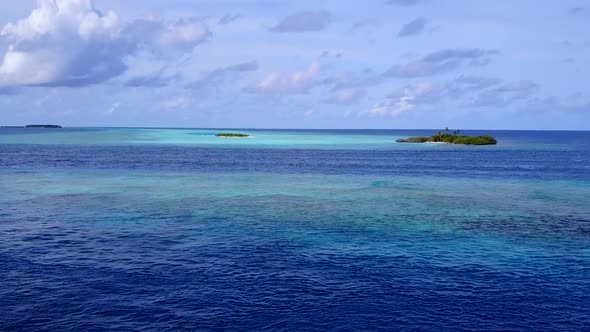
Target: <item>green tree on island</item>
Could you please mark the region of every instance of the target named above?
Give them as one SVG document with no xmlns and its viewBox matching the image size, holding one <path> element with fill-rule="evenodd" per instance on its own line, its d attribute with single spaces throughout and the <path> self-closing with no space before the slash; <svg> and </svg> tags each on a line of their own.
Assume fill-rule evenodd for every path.
<svg viewBox="0 0 590 332">
<path fill-rule="evenodd" d="M 492 137 L 487 135 L 479 136 L 459 136 L 460 130 L 455 130 L 452 132 L 449 131 L 448 127 L 446 127 L 444 133 L 440 132 L 440 131 L 435 135 L 427 137 L 422 136 L 418 137 L 410 137 L 406 139 L 398 139 L 395 141 L 402 143 L 423 143 L 427 142 L 446 143 L 452 144 L 475 145 L 494 145 L 497 143 L 496 139 Z"/>
</svg>

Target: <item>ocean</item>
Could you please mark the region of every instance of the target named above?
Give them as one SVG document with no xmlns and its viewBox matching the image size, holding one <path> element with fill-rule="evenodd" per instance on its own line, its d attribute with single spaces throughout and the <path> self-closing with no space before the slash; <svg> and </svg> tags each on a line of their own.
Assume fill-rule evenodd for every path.
<svg viewBox="0 0 590 332">
<path fill-rule="evenodd" d="M 36 129 L 0 128 L 0 331 L 83 331 L 306 330 L 533 331 L 581 331 L 590 329 L 590 132 L 556 131 L 464 131 L 467 135 L 490 134 L 499 141 L 495 146 L 395 143 L 396 138 L 433 134 L 435 130 L 307 130 L 94 128 Z M 248 133 L 250 138 L 218 138 L 215 133 L 224 131 Z"/>
</svg>

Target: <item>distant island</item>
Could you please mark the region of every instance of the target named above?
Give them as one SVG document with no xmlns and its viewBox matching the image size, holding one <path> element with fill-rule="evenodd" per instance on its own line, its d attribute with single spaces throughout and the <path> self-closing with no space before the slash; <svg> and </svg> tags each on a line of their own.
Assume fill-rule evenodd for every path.
<svg viewBox="0 0 590 332">
<path fill-rule="evenodd" d="M 28 128 L 61 128 L 63 127 L 59 125 L 47 124 L 34 124 L 30 125 L 26 125 L 25 127 Z"/>
<path fill-rule="evenodd" d="M 0 126 L 0 128 L 61 128 L 63 127 L 59 125 L 47 124 L 30 124 L 32 125 L 20 126 Z"/>
<path fill-rule="evenodd" d="M 245 138 L 249 137 L 249 135 L 240 133 L 218 133 L 214 136 L 220 137 L 235 138 Z"/>
<path fill-rule="evenodd" d="M 411 137 L 404 139 L 397 139 L 396 142 L 403 143 L 429 143 L 427 142 L 436 143 L 460 144 L 465 145 L 493 145 L 497 144 L 497 140 L 489 135 L 475 136 L 460 135 L 458 130 L 449 133 L 448 127 L 444 133 L 439 132 L 435 135 L 426 137 L 426 136 Z"/>
</svg>

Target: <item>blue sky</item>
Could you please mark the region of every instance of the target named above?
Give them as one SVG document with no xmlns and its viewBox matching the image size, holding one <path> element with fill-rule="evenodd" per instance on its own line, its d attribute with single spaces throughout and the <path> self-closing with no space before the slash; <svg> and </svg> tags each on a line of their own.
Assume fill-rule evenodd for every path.
<svg viewBox="0 0 590 332">
<path fill-rule="evenodd" d="M 74 126 L 239 127 L 284 128 L 412 128 L 555 129 L 590 130 L 590 7 L 585 1 L 521 0 L 510 1 L 458 0 L 327 0 L 323 1 L 245 0 L 128 0 L 23 0 L 0 2 L 0 125 L 51 123 Z"/>
</svg>

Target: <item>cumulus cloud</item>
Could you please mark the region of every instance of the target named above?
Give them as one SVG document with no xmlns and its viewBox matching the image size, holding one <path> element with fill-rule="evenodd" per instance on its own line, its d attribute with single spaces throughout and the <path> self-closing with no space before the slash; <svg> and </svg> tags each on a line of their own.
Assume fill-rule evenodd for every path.
<svg viewBox="0 0 590 332">
<path fill-rule="evenodd" d="M 500 53 L 496 50 L 490 50 L 484 49 L 472 48 L 470 49 L 447 49 L 431 53 L 416 61 L 401 65 L 395 65 L 385 72 L 384 76 L 403 78 L 409 78 L 433 75 L 454 69 L 466 64 L 473 65 L 484 65 L 490 62 L 492 56 Z"/>
<path fill-rule="evenodd" d="M 258 81 L 251 87 L 246 88 L 245 90 L 252 93 L 267 94 L 303 94 L 308 93 L 311 88 L 322 83 L 319 78 L 320 72 L 320 64 L 317 62 L 313 62 L 306 70 L 289 73 L 275 72 L 269 74 Z"/>
<path fill-rule="evenodd" d="M 68 86 L 73 87 L 99 83 L 120 75 L 126 71 L 128 58 L 143 49 L 158 55 L 163 55 L 169 52 L 187 52 L 207 38 L 209 31 L 203 23 L 192 20 L 182 20 L 171 23 L 158 21 L 138 20 L 125 25 L 114 12 L 103 13 L 95 9 L 90 0 L 39 0 L 37 8 L 27 17 L 15 23 L 8 23 L 1 29 L 0 36 L 10 43 L 0 63 L 0 86 L 24 86 L 28 85 L 49 86 Z"/>
<path fill-rule="evenodd" d="M 426 20 L 422 18 L 417 18 L 419 19 L 415 19 L 408 23 L 403 25 L 398 34 L 398 37 L 403 37 L 414 36 L 419 34 L 423 31 L 425 27 L 427 22 Z"/>
<path fill-rule="evenodd" d="M 216 86 L 225 82 L 229 79 L 235 79 L 237 74 L 241 74 L 241 73 L 257 71 L 259 67 L 257 61 L 250 61 L 229 66 L 218 68 L 214 70 L 209 72 L 202 78 L 196 81 L 189 83 L 186 87 L 190 89 L 194 89 L 199 90 L 210 88 Z"/>
<path fill-rule="evenodd" d="M 58 83 L 67 84 L 91 79 L 102 80 L 121 73 L 126 69 L 120 55 L 106 56 L 112 51 L 106 50 L 105 45 L 116 44 L 120 30 L 120 21 L 114 13 L 103 14 L 93 9 L 88 1 L 75 1 L 38 1 L 39 7 L 32 12 L 30 16 L 15 23 L 8 23 L 3 27 L 0 36 L 11 43 L 0 64 L 0 85 L 17 85 Z M 126 44 L 113 45 L 113 53 L 127 53 Z"/>
<path fill-rule="evenodd" d="M 328 25 L 330 21 L 330 14 L 325 11 L 307 11 L 290 15 L 285 17 L 281 20 L 273 27 L 269 30 L 272 32 L 282 33 L 293 32 L 308 32 L 324 30 Z"/>
</svg>

